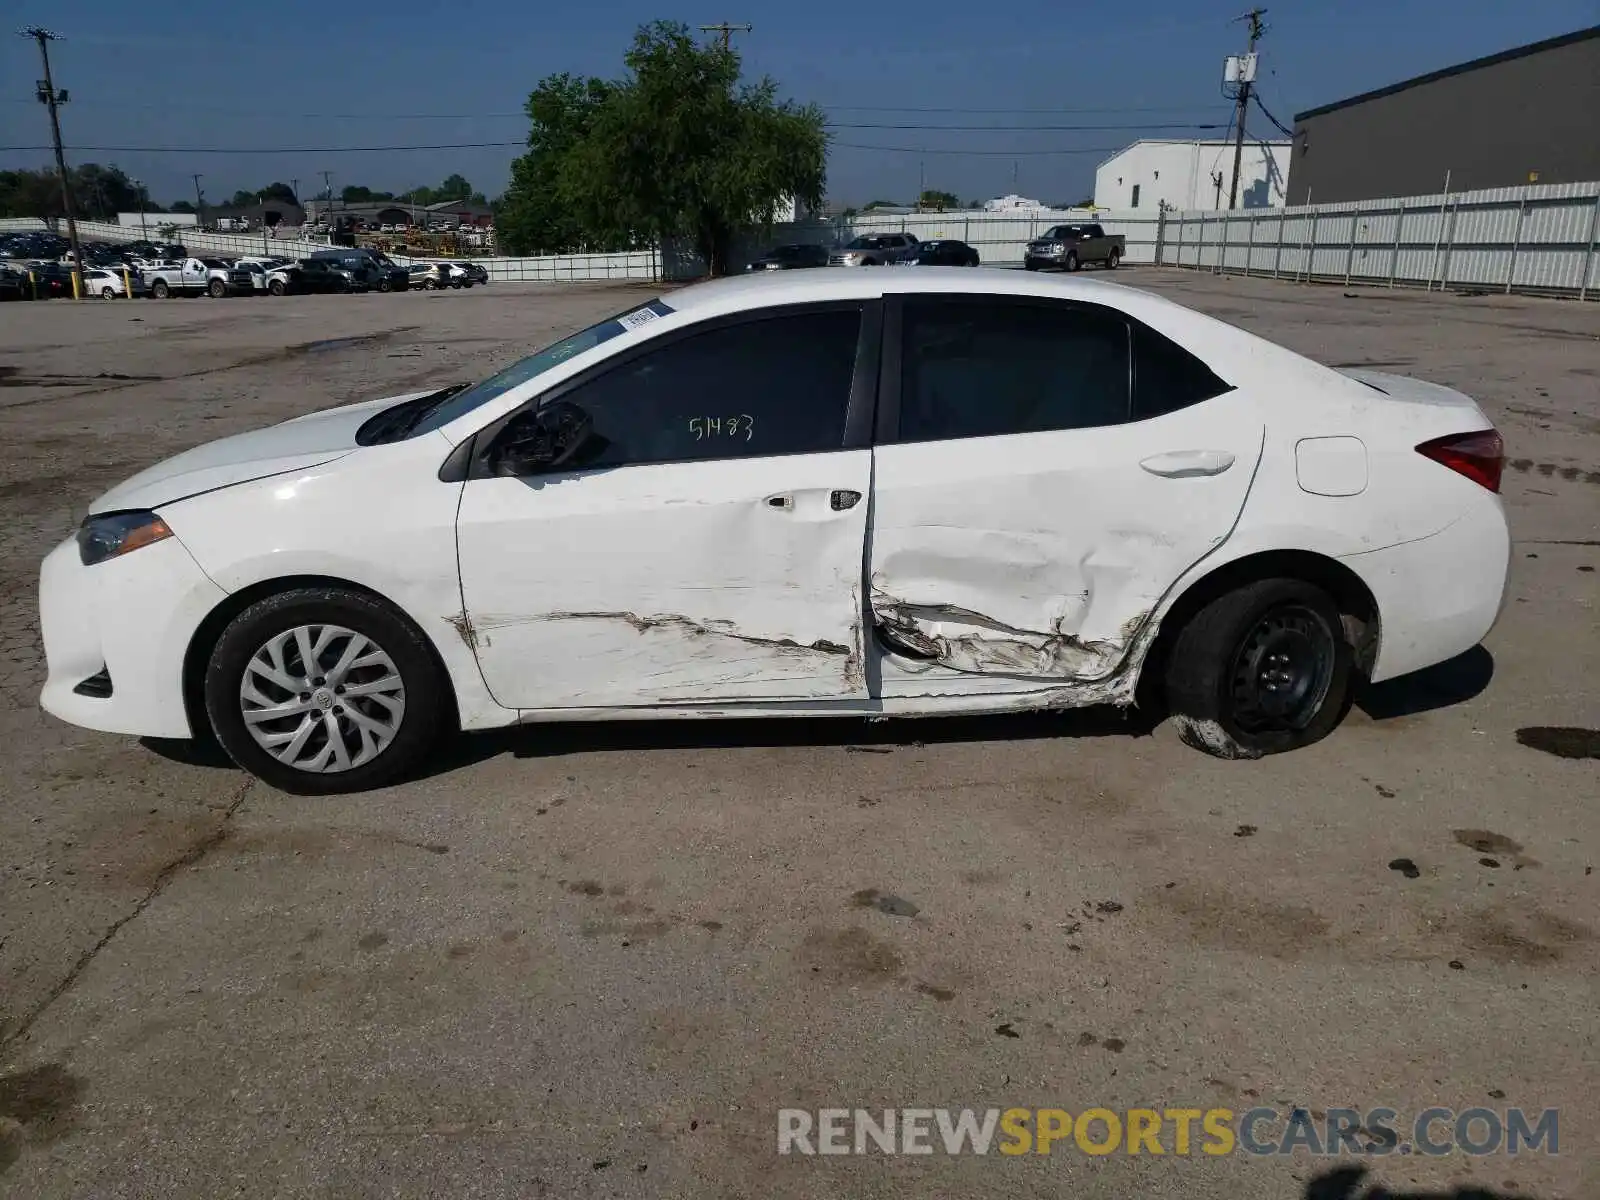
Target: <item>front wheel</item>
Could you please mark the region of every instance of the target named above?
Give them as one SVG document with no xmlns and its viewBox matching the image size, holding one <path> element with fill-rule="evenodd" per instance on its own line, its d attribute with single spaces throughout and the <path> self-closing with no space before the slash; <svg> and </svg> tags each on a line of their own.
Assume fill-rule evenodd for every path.
<svg viewBox="0 0 1600 1200">
<path fill-rule="evenodd" d="M 102 299 L 107 300 L 112 300 L 116 298 L 117 292 L 113 287 L 107 286 L 102 289 L 100 294 Z"/>
<path fill-rule="evenodd" d="M 280 297 L 286 294 L 287 288 L 286 284 L 280 280 L 272 280 L 268 286 L 268 292 L 273 296 Z"/>
<path fill-rule="evenodd" d="M 386 278 L 379 281 L 378 290 L 382 293 L 389 293 L 392 289 L 392 283 Z"/>
<path fill-rule="evenodd" d="M 204 684 L 206 711 L 219 742 L 238 765 L 277 788 L 297 794 L 323 794 L 361 790 L 394 782 L 418 766 L 444 729 L 448 680 L 419 629 L 375 596 L 341 588 L 305 588 L 270 596 L 246 608 L 226 627 L 210 654 Z"/>
<path fill-rule="evenodd" d="M 217 299 L 221 299 L 226 295 L 227 289 L 226 285 L 220 280 L 213 280 L 209 285 L 207 290 L 212 298 Z"/>
<path fill-rule="evenodd" d="M 1230 759 L 1259 757 L 1311 745 L 1333 731 L 1349 708 L 1355 675 L 1354 656 L 1336 604 L 1323 589 L 1295 579 L 1269 579 L 1252 583 L 1218 597 L 1199 611 L 1179 633 L 1168 660 L 1165 683 L 1167 704 L 1182 741 L 1215 756 Z"/>
<path fill-rule="evenodd" d="M 1067 254 L 1064 265 L 1067 272 L 1075 272 L 1079 270 L 1079 259 L 1075 252 Z"/>
<path fill-rule="evenodd" d="M 424 290 L 431 291 L 438 290 L 439 285 L 434 279 L 429 279 L 424 282 L 423 286 Z"/>
</svg>

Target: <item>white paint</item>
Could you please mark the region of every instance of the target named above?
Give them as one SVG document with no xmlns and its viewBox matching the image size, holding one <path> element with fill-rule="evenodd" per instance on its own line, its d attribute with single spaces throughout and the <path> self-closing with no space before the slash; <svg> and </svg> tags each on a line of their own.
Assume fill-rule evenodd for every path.
<svg viewBox="0 0 1600 1200">
<path fill-rule="evenodd" d="M 1358 495 L 1365 490 L 1368 480 L 1367 459 L 1365 445 L 1359 438 L 1348 436 L 1304 438 L 1296 444 L 1295 451 L 1297 480 L 1302 490 L 1315 495 L 1338 497 Z"/>
<path fill-rule="evenodd" d="M 1232 140 L 1186 140 L 1143 139 L 1135 142 L 1101 163 L 1096 169 L 1094 199 L 1097 208 L 1159 212 L 1161 205 L 1187 211 L 1227 209 L 1235 149 Z M 1241 157 L 1238 208 L 1273 208 L 1285 205 L 1292 145 L 1288 140 L 1271 142 L 1246 140 Z M 1221 176 L 1220 196 L 1214 180 L 1216 172 Z"/>
<path fill-rule="evenodd" d="M 40 701 L 58 717 L 93 728 L 165 737 L 189 732 L 179 681 L 184 654 L 205 616 L 230 593 L 296 575 L 342 579 L 388 598 L 429 637 L 452 681 L 465 728 L 552 719 L 832 715 L 904 716 L 1132 703 L 1140 666 L 1168 606 L 1219 565 L 1265 550 L 1298 549 L 1340 559 L 1369 585 L 1381 610 L 1376 679 L 1437 663 L 1475 644 L 1495 621 L 1503 599 L 1510 540 L 1499 498 L 1413 450 L 1430 438 L 1489 427 L 1470 399 L 1434 385 L 1370 374 L 1363 383 L 1152 294 L 1084 278 L 936 268 L 913 272 L 817 271 L 745 276 L 672 293 L 673 311 L 568 360 L 434 432 L 391 444 L 356 447 L 355 429 L 387 400 L 327 411 L 189 451 L 143 472 L 95 501 L 90 511 L 155 508 L 176 536 L 87 568 L 70 539 L 45 559 L 39 596 L 49 676 Z M 762 306 L 880 296 L 891 291 L 1060 297 L 1121 310 L 1190 348 L 1235 390 L 1174 414 L 1117 427 L 780 457 L 632 467 L 523 480 L 439 481 L 439 467 L 454 446 L 567 377 L 678 327 Z M 1301 487 L 1296 446 L 1308 439 L 1361 439 L 1368 477 L 1359 495 L 1319 496 Z M 867 604 L 944 656 L 933 663 L 882 653 L 861 620 Z M 108 700 L 77 696 L 70 689 L 106 664 L 116 687 Z M 866 501 L 835 513 L 827 497 L 835 489 L 859 491 Z"/>
</svg>

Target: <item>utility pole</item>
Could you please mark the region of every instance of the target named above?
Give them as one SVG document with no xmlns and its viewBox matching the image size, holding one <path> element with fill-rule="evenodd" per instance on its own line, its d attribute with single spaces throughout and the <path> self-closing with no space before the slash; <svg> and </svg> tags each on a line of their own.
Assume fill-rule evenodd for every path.
<svg viewBox="0 0 1600 1200">
<path fill-rule="evenodd" d="M 140 180 L 136 179 L 132 181 L 139 194 L 141 241 L 148 240 L 146 217 L 146 212 L 148 196 L 144 183 Z"/>
<path fill-rule="evenodd" d="M 196 201 L 197 228 L 203 229 L 205 224 L 204 215 L 204 205 L 203 194 L 200 184 L 202 174 L 197 173 L 192 175 L 195 187 Z"/>
<path fill-rule="evenodd" d="M 734 24 L 724 22 L 716 24 L 701 25 L 700 30 L 705 33 L 721 34 L 722 46 L 725 51 L 731 50 L 731 37 L 734 32 L 751 33 L 754 27 L 750 24 Z"/>
<path fill-rule="evenodd" d="M 65 161 L 59 122 L 58 106 L 70 100 L 67 90 L 57 91 L 54 87 L 49 58 L 48 43 L 59 39 L 59 35 L 37 26 L 20 30 L 18 35 L 35 40 L 40 48 L 44 77 L 38 84 L 36 94 L 39 101 L 47 105 L 50 119 L 54 150 L 73 259 L 72 270 L 75 297 L 83 295 L 82 255 L 77 228 L 70 182 Z"/>
<path fill-rule="evenodd" d="M 1229 206 L 1230 210 L 1236 207 L 1248 105 L 1255 70 L 1254 53 L 1257 42 L 1263 37 L 1266 31 L 1262 18 L 1267 10 L 1263 8 L 1255 8 L 1236 20 L 1248 22 L 1248 40 L 1246 53 L 1240 64 L 1237 100 L 1237 127 L 1235 133 L 1235 148 Z"/>
</svg>

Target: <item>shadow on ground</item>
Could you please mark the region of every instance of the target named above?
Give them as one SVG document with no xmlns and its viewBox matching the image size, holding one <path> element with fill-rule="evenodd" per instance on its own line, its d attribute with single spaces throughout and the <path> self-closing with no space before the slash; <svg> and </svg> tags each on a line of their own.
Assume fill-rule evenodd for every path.
<svg viewBox="0 0 1600 1200">
<path fill-rule="evenodd" d="M 1534 1200 L 1526 1195 L 1473 1186 L 1460 1187 L 1447 1191 L 1394 1191 L 1378 1184 L 1361 1191 L 1366 1168 L 1354 1167 L 1333 1170 L 1309 1180 L 1302 1200 Z"/>
<path fill-rule="evenodd" d="M 1356 698 L 1356 706 L 1376 722 L 1452 706 L 1470 700 L 1486 689 L 1494 674 L 1494 659 L 1487 649 L 1480 645 L 1440 664 L 1381 683 L 1367 685 Z"/>
</svg>

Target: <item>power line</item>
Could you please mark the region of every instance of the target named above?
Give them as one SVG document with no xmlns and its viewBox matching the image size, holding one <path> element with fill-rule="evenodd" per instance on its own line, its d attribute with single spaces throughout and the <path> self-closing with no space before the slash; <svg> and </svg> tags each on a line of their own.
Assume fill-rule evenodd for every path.
<svg viewBox="0 0 1600 1200">
<path fill-rule="evenodd" d="M 241 147 L 151 147 L 127 146 L 71 146 L 76 151 L 99 153 L 188 154 L 200 155 L 217 154 L 246 154 L 251 155 L 390 152 L 513 147 L 526 147 L 526 140 L 495 142 L 386 146 L 304 147 L 249 148 Z M 23 152 L 49 150 L 49 146 L 2 146 L 0 152 Z"/>
<path fill-rule="evenodd" d="M 1287 127 L 1280 121 L 1266 108 L 1257 91 L 1252 91 L 1251 97 L 1260 111 L 1282 134 L 1292 139 L 1294 135 L 1293 130 Z"/>
<path fill-rule="evenodd" d="M 831 142 L 832 148 L 898 153 L 1011 157 L 1016 158 L 1055 155 L 1094 154 L 1107 154 L 1126 149 L 1125 145 L 1102 147 L 1085 147 L 1018 150 L 960 149 L 920 147 L 871 145 L 842 142 Z"/>
<path fill-rule="evenodd" d="M 937 125 L 915 124 L 847 123 L 829 122 L 825 127 L 831 129 L 866 129 L 935 132 L 945 131 L 958 132 L 1083 132 L 1181 130 L 1213 130 L 1225 127 L 1218 123 L 1159 122 L 1101 124 L 1091 125 Z"/>
</svg>

